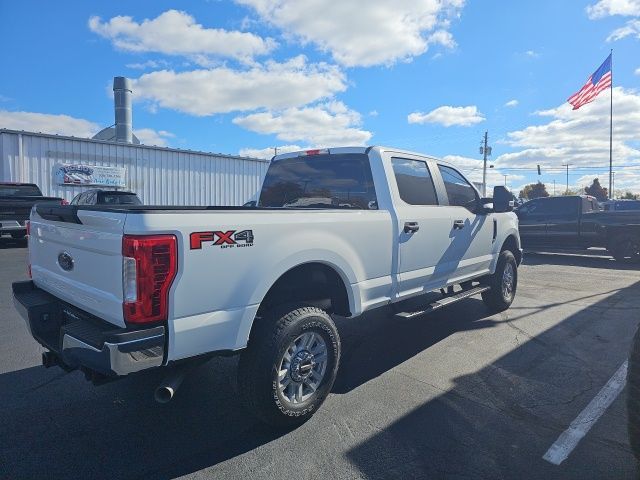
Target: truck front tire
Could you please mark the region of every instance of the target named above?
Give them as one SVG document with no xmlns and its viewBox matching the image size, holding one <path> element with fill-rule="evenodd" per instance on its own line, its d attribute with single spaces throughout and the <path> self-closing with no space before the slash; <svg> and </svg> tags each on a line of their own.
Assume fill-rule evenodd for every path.
<svg viewBox="0 0 640 480">
<path fill-rule="evenodd" d="M 612 239 L 611 244 L 608 249 L 616 261 L 635 264 L 640 263 L 640 234 L 625 233 L 617 236 Z"/>
<path fill-rule="evenodd" d="M 336 327 L 329 314 L 319 308 L 307 306 L 290 305 L 277 308 L 256 320 L 246 349 L 241 355 L 238 370 L 238 389 L 244 406 L 261 420 L 275 427 L 288 428 L 297 426 L 308 420 L 322 404 L 330 392 L 337 374 L 340 356 L 340 340 Z"/>
<path fill-rule="evenodd" d="M 515 297 L 518 279 L 517 262 L 512 252 L 508 250 L 504 250 L 499 255 L 496 267 L 495 273 L 486 278 L 485 284 L 492 288 L 482 293 L 482 298 L 485 304 L 491 312 L 500 312 L 509 308 Z"/>
</svg>

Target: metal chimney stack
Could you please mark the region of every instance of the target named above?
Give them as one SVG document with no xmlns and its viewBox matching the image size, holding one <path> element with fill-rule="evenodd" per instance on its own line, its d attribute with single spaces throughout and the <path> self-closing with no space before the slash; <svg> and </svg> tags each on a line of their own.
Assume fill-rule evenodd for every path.
<svg viewBox="0 0 640 480">
<path fill-rule="evenodd" d="M 132 95 L 131 80 L 124 77 L 114 77 L 113 86 L 115 109 L 115 141 L 130 144 L 133 142 L 132 124 Z"/>
</svg>

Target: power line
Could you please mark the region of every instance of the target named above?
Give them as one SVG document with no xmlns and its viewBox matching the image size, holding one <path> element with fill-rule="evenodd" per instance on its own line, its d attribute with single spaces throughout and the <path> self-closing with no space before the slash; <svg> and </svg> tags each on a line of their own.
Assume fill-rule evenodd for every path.
<svg viewBox="0 0 640 480">
<path fill-rule="evenodd" d="M 495 166 L 495 170 L 522 171 L 537 171 L 537 167 L 509 167 Z M 609 166 L 595 166 L 581 167 L 571 163 L 573 170 L 607 170 L 608 172 Z M 567 167 L 561 166 L 559 167 L 541 167 L 544 174 L 545 172 L 558 172 L 563 173 Z M 632 165 L 615 165 L 614 168 L 635 168 L 640 169 L 640 165 L 636 164 Z M 476 167 L 476 170 L 483 167 Z"/>
</svg>

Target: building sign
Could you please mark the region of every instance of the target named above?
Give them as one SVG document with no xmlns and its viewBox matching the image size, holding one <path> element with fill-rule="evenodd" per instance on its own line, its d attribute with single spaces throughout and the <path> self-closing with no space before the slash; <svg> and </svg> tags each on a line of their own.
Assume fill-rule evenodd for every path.
<svg viewBox="0 0 640 480">
<path fill-rule="evenodd" d="M 125 187 L 125 169 L 120 167 L 111 167 L 87 165 L 75 164 L 66 164 L 62 165 L 58 165 L 55 170 L 55 175 L 56 183 L 60 185 L 69 185 L 121 187 Z"/>
</svg>

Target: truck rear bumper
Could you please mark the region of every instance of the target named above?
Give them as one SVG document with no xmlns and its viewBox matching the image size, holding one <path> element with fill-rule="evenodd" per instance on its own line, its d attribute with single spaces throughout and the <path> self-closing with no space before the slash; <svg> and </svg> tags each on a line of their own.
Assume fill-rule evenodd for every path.
<svg viewBox="0 0 640 480">
<path fill-rule="evenodd" d="M 34 339 L 53 353 L 61 367 L 68 369 L 84 368 L 107 376 L 122 376 L 135 372 L 163 365 L 165 350 L 165 326 L 159 326 L 135 330 L 118 328 L 104 322 L 61 301 L 52 295 L 39 288 L 31 281 L 12 283 L 14 305 L 26 322 L 29 330 Z"/>
<path fill-rule="evenodd" d="M 26 227 L 24 221 L 10 220 L 0 220 L 0 233 L 7 233 L 26 232 Z"/>
</svg>

